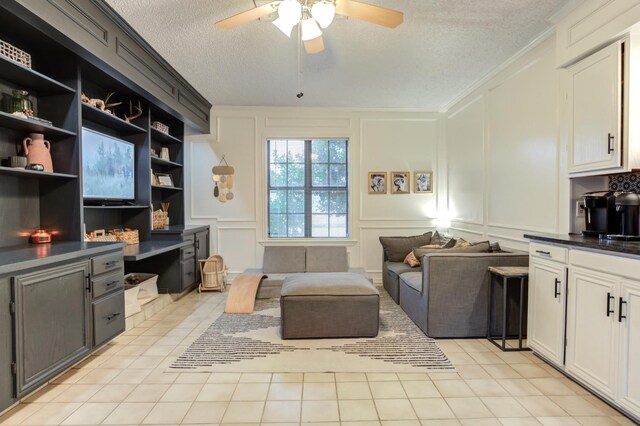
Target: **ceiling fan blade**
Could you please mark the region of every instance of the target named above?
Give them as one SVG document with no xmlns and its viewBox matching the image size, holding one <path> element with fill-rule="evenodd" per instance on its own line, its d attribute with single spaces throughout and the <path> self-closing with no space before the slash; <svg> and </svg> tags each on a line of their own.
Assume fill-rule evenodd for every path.
<svg viewBox="0 0 640 426">
<path fill-rule="evenodd" d="M 277 10 L 277 6 L 281 1 L 273 1 L 266 4 L 235 15 L 215 23 L 215 26 L 220 29 L 230 29 L 245 23 L 264 17 L 273 13 Z"/>
<path fill-rule="evenodd" d="M 395 28 L 403 22 L 403 13 L 398 11 L 381 7 L 363 3 L 353 0 L 336 0 L 336 13 L 342 15 L 376 24 L 390 28 Z"/>
<path fill-rule="evenodd" d="M 304 45 L 306 53 L 313 54 L 318 53 L 324 50 L 324 44 L 322 36 L 318 37 L 310 40 L 304 41 Z"/>
</svg>

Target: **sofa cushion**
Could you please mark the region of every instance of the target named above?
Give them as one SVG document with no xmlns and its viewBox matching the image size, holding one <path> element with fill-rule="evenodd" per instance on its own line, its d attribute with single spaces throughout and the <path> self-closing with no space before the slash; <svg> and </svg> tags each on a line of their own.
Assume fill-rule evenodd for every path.
<svg viewBox="0 0 640 426">
<path fill-rule="evenodd" d="M 418 267 L 412 267 L 402 262 L 392 262 L 386 261 L 386 270 L 398 276 L 404 273 L 409 272 L 413 272 L 421 269 Z"/>
<path fill-rule="evenodd" d="M 347 251 L 345 246 L 312 246 L 310 247 L 306 247 L 306 272 L 347 272 L 348 268 Z"/>
<path fill-rule="evenodd" d="M 266 246 L 264 252 L 262 272 L 267 273 L 300 273 L 305 272 L 305 247 L 301 246 Z"/>
<path fill-rule="evenodd" d="M 379 295 L 378 290 L 372 285 L 370 281 L 360 274 L 333 272 L 326 273 L 309 273 L 292 275 L 287 277 L 284 282 L 281 291 L 281 297 L 298 296 L 341 296 L 364 295 Z"/>
<path fill-rule="evenodd" d="M 422 292 L 423 281 L 422 276 L 422 272 L 405 272 L 400 277 L 401 282 L 404 283 L 418 292 Z"/>
<path fill-rule="evenodd" d="M 415 247 L 421 247 L 419 246 L 430 244 L 432 235 L 432 232 L 428 232 L 421 235 L 402 237 L 378 237 L 381 243 L 387 260 L 394 262 L 402 262 L 408 253 Z"/>
<path fill-rule="evenodd" d="M 490 251 L 490 245 L 488 241 L 485 241 L 465 247 L 457 247 L 446 249 L 428 249 L 418 248 L 414 249 L 414 254 L 416 258 L 421 259 L 424 255 L 428 254 L 437 253 L 486 253 Z"/>
</svg>

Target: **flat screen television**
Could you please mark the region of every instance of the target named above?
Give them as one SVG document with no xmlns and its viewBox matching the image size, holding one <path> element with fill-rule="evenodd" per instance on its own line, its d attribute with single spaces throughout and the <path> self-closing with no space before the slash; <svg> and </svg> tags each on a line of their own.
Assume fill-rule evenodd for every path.
<svg viewBox="0 0 640 426">
<path fill-rule="evenodd" d="M 133 144 L 83 127 L 82 132 L 82 161 L 83 183 L 83 198 L 87 200 L 124 201 L 131 201 L 135 199 L 135 150 Z"/>
</svg>

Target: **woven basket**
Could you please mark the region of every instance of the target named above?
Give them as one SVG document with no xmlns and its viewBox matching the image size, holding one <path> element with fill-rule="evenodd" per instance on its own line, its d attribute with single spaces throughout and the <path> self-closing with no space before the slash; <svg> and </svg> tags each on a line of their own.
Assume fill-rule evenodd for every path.
<svg viewBox="0 0 640 426">
<path fill-rule="evenodd" d="M 31 55 L 0 39 L 0 55 L 29 68 L 31 68 Z"/>
<path fill-rule="evenodd" d="M 151 127 L 163 133 L 168 134 L 169 134 L 169 127 L 166 125 L 157 121 L 155 121 L 151 123 Z"/>
<path fill-rule="evenodd" d="M 155 230 L 160 229 L 164 229 L 166 226 L 168 216 L 168 212 L 163 211 L 159 209 L 153 212 L 152 221 L 152 228 Z"/>
<path fill-rule="evenodd" d="M 138 230 L 131 230 L 127 231 L 113 231 L 113 235 L 115 236 L 117 241 L 125 242 L 129 245 L 139 244 L 139 235 Z"/>
<path fill-rule="evenodd" d="M 115 242 L 119 241 L 117 240 L 115 235 L 109 234 L 110 235 L 95 236 L 90 238 L 91 241 L 96 242 Z"/>
</svg>

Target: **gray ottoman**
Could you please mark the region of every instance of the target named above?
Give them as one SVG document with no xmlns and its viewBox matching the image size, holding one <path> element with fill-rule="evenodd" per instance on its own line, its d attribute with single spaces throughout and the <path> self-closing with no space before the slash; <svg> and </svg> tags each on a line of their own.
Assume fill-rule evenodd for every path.
<svg viewBox="0 0 640 426">
<path fill-rule="evenodd" d="M 306 338 L 374 337 L 378 334 L 379 322 L 379 292 L 366 277 L 359 273 L 308 273 L 292 275 L 285 279 L 281 291 L 281 331 L 283 339 Z"/>
</svg>

